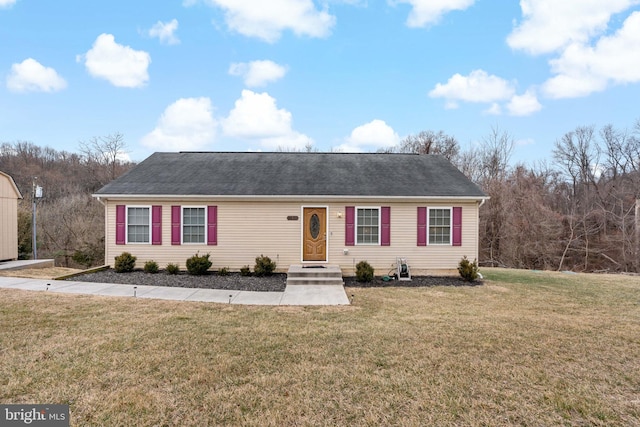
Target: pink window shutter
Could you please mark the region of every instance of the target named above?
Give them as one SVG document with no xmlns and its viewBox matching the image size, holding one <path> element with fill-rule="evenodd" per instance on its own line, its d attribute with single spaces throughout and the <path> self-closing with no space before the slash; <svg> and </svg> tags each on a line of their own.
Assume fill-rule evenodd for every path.
<svg viewBox="0 0 640 427">
<path fill-rule="evenodd" d="M 207 245 L 217 245 L 217 206 L 208 206 L 207 211 Z"/>
<path fill-rule="evenodd" d="M 417 246 L 427 246 L 427 207 L 417 207 Z"/>
<path fill-rule="evenodd" d="M 452 242 L 453 246 L 462 246 L 462 235 L 461 231 L 462 223 L 462 207 L 453 207 L 453 230 L 452 232 L 453 236 Z"/>
<path fill-rule="evenodd" d="M 171 206 L 171 245 L 181 245 L 181 206 Z"/>
<path fill-rule="evenodd" d="M 354 228 L 355 220 L 355 206 L 346 206 L 345 209 L 345 246 L 355 246 L 355 232 Z"/>
<path fill-rule="evenodd" d="M 381 207 L 381 246 L 390 246 L 390 207 Z"/>
<path fill-rule="evenodd" d="M 126 205 L 116 205 L 116 245 L 124 245 L 126 242 L 126 234 L 125 230 L 126 224 Z"/>
<path fill-rule="evenodd" d="M 162 245 L 162 206 L 156 205 L 152 207 L 152 245 Z"/>
</svg>

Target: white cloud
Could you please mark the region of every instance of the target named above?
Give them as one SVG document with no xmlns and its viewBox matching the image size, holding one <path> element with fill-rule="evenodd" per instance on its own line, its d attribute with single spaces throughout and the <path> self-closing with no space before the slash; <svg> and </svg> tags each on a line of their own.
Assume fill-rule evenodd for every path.
<svg viewBox="0 0 640 427">
<path fill-rule="evenodd" d="M 214 118 L 211 100 L 205 97 L 198 98 L 183 98 L 179 99 L 165 109 L 159 120 L 155 129 L 141 139 L 143 145 L 158 151 L 191 151 L 204 150 L 215 141 L 217 122 Z"/>
<path fill-rule="evenodd" d="M 267 93 L 258 93 L 248 90 L 243 90 L 240 99 L 236 100 L 234 108 L 230 112 L 227 118 L 222 120 L 222 125 L 225 135 L 237 138 L 256 140 L 266 149 L 304 149 L 305 145 L 312 142 L 311 138 L 294 130 L 292 126 L 292 114 L 285 109 L 279 109 L 274 98 Z"/>
<path fill-rule="evenodd" d="M 622 27 L 615 33 L 610 36 L 600 38 L 595 45 L 591 46 L 575 43 L 566 48 L 560 57 L 550 61 L 552 72 L 556 75 L 544 83 L 543 90 L 546 95 L 552 98 L 564 98 L 585 96 L 595 92 L 604 90 L 611 83 L 615 84 L 636 83 L 640 82 L 640 12 L 634 12 L 625 21 Z"/>
<path fill-rule="evenodd" d="M 105 79 L 115 86 L 135 88 L 144 86 L 147 82 L 149 78 L 148 73 L 148 67 L 151 61 L 150 55 L 144 51 L 137 51 L 128 46 L 121 45 L 115 42 L 114 36 L 110 34 L 101 34 L 97 38 L 92 47 L 86 54 L 76 57 L 79 62 L 84 60 L 86 69 L 92 76 Z"/>
<path fill-rule="evenodd" d="M 515 116 L 527 116 L 539 111 L 542 109 L 542 105 L 539 102 L 536 95 L 532 90 L 528 90 L 522 95 L 514 95 L 511 99 L 507 105 L 507 109 L 510 115 Z"/>
<path fill-rule="evenodd" d="M 413 6 L 406 23 L 408 27 L 424 27 L 438 22 L 443 15 L 449 12 L 457 10 L 464 10 L 474 4 L 475 0 L 395 0 L 396 3 L 405 3 Z"/>
<path fill-rule="evenodd" d="M 65 80 L 52 68 L 44 66 L 32 58 L 29 58 L 20 63 L 14 63 L 8 76 L 6 83 L 9 90 L 15 92 L 55 92 L 66 88 L 67 84 Z"/>
<path fill-rule="evenodd" d="M 523 50 L 531 54 L 540 54 L 547 53 L 562 49 L 572 43 L 586 43 L 592 38 L 606 31 L 608 22 L 613 14 L 619 13 L 640 2 L 635 0 L 521 0 L 520 3 L 524 19 L 507 38 L 507 42 L 511 48 Z"/>
<path fill-rule="evenodd" d="M 514 95 L 515 91 L 513 84 L 499 77 L 487 74 L 484 70 L 474 70 L 467 76 L 463 76 L 459 74 L 454 75 L 444 84 L 438 83 L 433 90 L 429 91 L 429 96 L 433 98 L 443 98 L 447 101 L 446 108 L 457 108 L 457 101 L 487 103 L 509 99 Z"/>
<path fill-rule="evenodd" d="M 205 0 L 210 4 L 224 10 L 226 23 L 230 29 L 246 36 L 259 38 L 265 41 L 272 43 L 279 39 L 283 31 L 288 30 L 299 36 L 320 37 L 327 37 L 335 23 L 335 17 L 331 15 L 325 10 L 317 10 L 312 0 L 270 0 L 267 4 L 262 0 Z M 183 5 L 190 5 L 195 1 L 185 1 Z"/>
<path fill-rule="evenodd" d="M 228 71 L 230 75 L 237 76 L 242 76 L 244 83 L 247 87 L 259 87 L 264 86 L 269 83 L 274 82 L 284 77 L 287 71 L 286 67 L 280 65 L 270 60 L 259 60 L 246 63 L 232 63 Z"/>
<path fill-rule="evenodd" d="M 0 8 L 6 8 L 10 7 L 15 4 L 17 0 L 0 0 Z"/>
<path fill-rule="evenodd" d="M 178 28 L 178 23 L 177 19 L 174 19 L 169 22 L 163 23 L 165 22 L 158 21 L 148 32 L 149 37 L 157 37 L 161 43 L 172 45 L 178 44 L 181 42 L 175 34 Z"/>
<path fill-rule="evenodd" d="M 497 103 L 494 102 L 488 109 L 484 111 L 485 114 L 494 115 L 500 115 L 502 114 L 502 110 L 501 106 Z"/>
<path fill-rule="evenodd" d="M 277 109 L 276 100 L 267 93 L 258 93 L 248 90 L 243 90 L 240 99 L 236 100 L 234 108 L 230 111 L 229 115 L 223 122 L 223 126 L 225 134 L 236 137 L 247 138 L 263 138 L 282 135 L 290 131 L 291 127 L 292 116 L 290 112 L 284 109 Z"/>
<path fill-rule="evenodd" d="M 355 152 L 374 151 L 378 149 L 393 147 L 399 143 L 400 137 L 384 120 L 375 119 L 370 122 L 355 128 L 351 133 L 344 143 L 337 147 L 337 151 L 344 152 Z"/>
</svg>

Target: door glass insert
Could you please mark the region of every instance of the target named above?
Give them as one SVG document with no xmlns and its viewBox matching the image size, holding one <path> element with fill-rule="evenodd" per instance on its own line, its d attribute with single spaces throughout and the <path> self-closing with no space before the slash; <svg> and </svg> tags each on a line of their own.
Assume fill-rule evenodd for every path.
<svg viewBox="0 0 640 427">
<path fill-rule="evenodd" d="M 318 215 L 314 213 L 311 217 L 310 220 L 310 233 L 312 238 L 315 239 L 317 238 L 320 232 L 320 221 Z"/>
</svg>

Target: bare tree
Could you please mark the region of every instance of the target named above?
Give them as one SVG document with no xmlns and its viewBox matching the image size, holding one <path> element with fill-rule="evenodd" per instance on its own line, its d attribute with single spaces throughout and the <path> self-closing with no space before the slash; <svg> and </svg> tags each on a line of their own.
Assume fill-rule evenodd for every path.
<svg viewBox="0 0 640 427">
<path fill-rule="evenodd" d="M 483 138 L 479 154 L 481 161 L 482 179 L 486 181 L 503 180 L 508 175 L 511 158 L 515 143 L 513 138 L 508 132 L 500 130 L 498 126 L 493 126 L 488 136 Z"/>
<path fill-rule="evenodd" d="M 432 154 L 438 154 L 443 156 L 452 162 L 455 163 L 460 150 L 459 144 L 455 137 L 446 134 L 442 131 L 437 132 L 429 131 L 420 131 L 417 135 L 410 135 L 403 139 L 398 146 L 391 149 L 393 151 L 403 153 Z"/>
<path fill-rule="evenodd" d="M 479 160 L 478 183 L 481 187 L 490 197 L 480 214 L 480 224 L 482 231 L 481 242 L 489 261 L 493 265 L 504 265 L 502 244 L 505 238 L 508 238 L 506 226 L 507 222 L 507 213 L 506 204 L 509 197 L 506 179 L 510 170 L 510 159 L 514 145 L 514 141 L 510 134 L 493 126 L 490 134 L 482 140 L 481 146 L 477 149 L 475 154 Z"/>
<path fill-rule="evenodd" d="M 483 174 L 481 154 L 480 149 L 476 147 L 463 151 L 459 154 L 457 163 L 456 165 L 464 175 L 476 184 L 480 184 L 482 180 Z"/>
<path fill-rule="evenodd" d="M 79 144 L 80 152 L 84 157 L 88 168 L 93 168 L 100 165 L 99 171 L 107 173 L 94 174 L 98 188 L 106 184 L 120 175 L 129 162 L 122 159 L 127 153 L 126 149 L 127 147 L 123 134 L 117 133 L 101 137 L 93 137 L 87 141 L 81 141 Z"/>
<path fill-rule="evenodd" d="M 560 140 L 556 141 L 553 153 L 554 159 L 563 172 L 571 179 L 574 189 L 574 194 L 578 194 L 579 190 L 579 186 L 588 186 L 595 182 L 596 173 L 599 167 L 599 152 L 598 147 L 594 140 L 595 134 L 595 129 L 592 125 L 585 127 L 579 127 L 574 131 L 566 133 Z"/>
<path fill-rule="evenodd" d="M 535 171 L 519 164 L 507 177 L 505 189 L 508 195 L 503 201 L 503 205 L 505 212 L 503 228 L 504 232 L 501 238 L 502 260 L 505 264 L 520 268 L 550 269 L 557 265 L 557 255 L 560 249 L 560 236 L 562 232 L 562 226 L 559 214 L 553 211 L 548 202 L 548 195 L 551 191 L 553 171 L 542 169 Z"/>
<path fill-rule="evenodd" d="M 104 217 L 103 206 L 87 194 L 68 195 L 68 196 L 44 203 L 38 212 L 39 218 L 37 223 L 41 224 L 43 253 L 62 262 L 64 266 L 68 267 L 72 266 L 72 261 L 82 260 L 80 264 L 88 266 L 96 262 L 101 262 L 104 258 Z"/>
</svg>

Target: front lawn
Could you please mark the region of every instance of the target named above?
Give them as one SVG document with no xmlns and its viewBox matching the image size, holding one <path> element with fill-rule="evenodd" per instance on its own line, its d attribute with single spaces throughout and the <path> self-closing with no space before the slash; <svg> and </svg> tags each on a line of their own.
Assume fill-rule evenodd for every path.
<svg viewBox="0 0 640 427">
<path fill-rule="evenodd" d="M 0 403 L 69 403 L 73 425 L 172 425 L 191 426 L 216 425 L 591 425 L 640 425 L 640 277 L 591 275 L 482 269 L 486 280 L 483 286 L 410 288 L 347 288 L 355 303 L 346 307 L 259 307 L 73 295 L 0 289 Z"/>
</svg>

